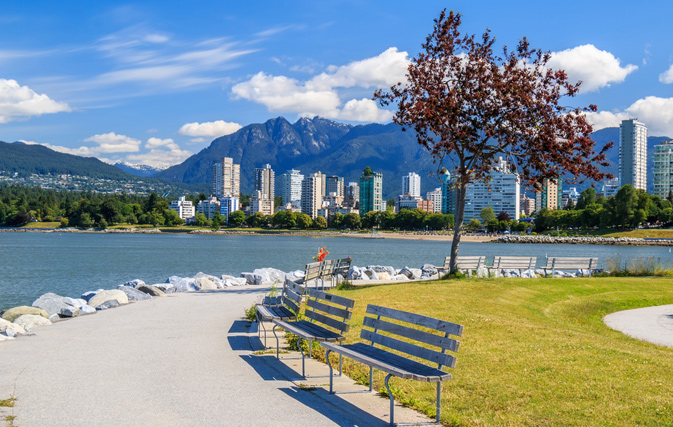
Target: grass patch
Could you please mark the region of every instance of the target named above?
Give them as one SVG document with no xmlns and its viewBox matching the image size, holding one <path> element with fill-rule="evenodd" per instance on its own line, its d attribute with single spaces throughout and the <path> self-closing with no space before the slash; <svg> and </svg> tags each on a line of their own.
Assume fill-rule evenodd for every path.
<svg viewBox="0 0 673 427">
<path fill-rule="evenodd" d="M 23 228 L 59 228 L 61 224 L 60 222 L 29 222 L 29 223 L 22 227 Z"/>
<path fill-rule="evenodd" d="M 627 309 L 673 303 L 673 288 L 670 278 L 631 278 L 606 277 L 574 279 L 469 279 L 381 285 L 339 291 L 335 293 L 355 299 L 356 303 L 346 343 L 358 341 L 366 304 L 373 303 L 447 320 L 465 325 L 456 369 L 451 370 L 454 379 L 444 383 L 442 398 L 442 422 L 456 426 L 583 426 L 670 425 L 673 418 L 673 350 L 632 339 L 605 326 L 601 319 L 607 314 Z M 435 384 L 392 378 L 391 385 L 397 399 L 430 415 L 434 415 Z M 368 368 L 345 358 L 344 369 L 349 376 L 367 385 Z M 374 389 L 385 390 L 382 373 L 375 370 Z"/>
<path fill-rule="evenodd" d="M 15 406 L 16 398 L 12 398 L 14 397 L 8 399 L 2 400 L 0 400 L 0 407 L 13 407 Z"/>
</svg>

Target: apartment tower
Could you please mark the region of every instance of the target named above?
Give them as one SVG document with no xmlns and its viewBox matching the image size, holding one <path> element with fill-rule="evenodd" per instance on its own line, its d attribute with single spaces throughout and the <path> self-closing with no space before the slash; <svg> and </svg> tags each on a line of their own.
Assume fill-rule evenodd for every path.
<svg viewBox="0 0 673 427">
<path fill-rule="evenodd" d="M 647 127 L 636 119 L 630 119 L 628 120 L 623 120 L 620 126 L 619 163 L 619 168 L 620 186 L 630 184 L 637 189 L 646 190 L 647 184 Z"/>
</svg>

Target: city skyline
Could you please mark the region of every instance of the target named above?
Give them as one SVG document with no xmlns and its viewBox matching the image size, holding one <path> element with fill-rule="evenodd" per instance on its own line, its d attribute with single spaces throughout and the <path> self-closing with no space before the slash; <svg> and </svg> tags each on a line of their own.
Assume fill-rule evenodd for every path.
<svg viewBox="0 0 673 427">
<path fill-rule="evenodd" d="M 489 27 L 501 45 L 512 47 L 525 35 L 533 46 L 552 53 L 552 66 L 566 69 L 571 80 L 584 80 L 583 89 L 572 105 L 598 104 L 598 112 L 591 117 L 597 128 L 619 125 L 622 119 L 637 118 L 648 126 L 651 135 L 673 135 L 673 59 L 670 54 L 673 44 L 665 32 L 666 17 L 673 8 L 668 2 L 654 2 L 638 8 L 621 1 L 608 4 L 571 2 L 563 9 L 550 4 L 530 4 L 520 7 L 493 1 L 480 3 L 431 1 L 420 4 L 389 2 L 385 8 L 370 2 L 294 2 L 290 4 L 270 3 L 255 9 L 248 5 L 199 2 L 186 9 L 181 3 L 151 1 L 120 6 L 109 3 L 81 4 L 40 2 L 5 4 L 0 47 L 0 140 L 45 144 L 61 151 L 108 160 L 118 160 L 162 166 L 176 164 L 207 146 L 214 138 L 281 114 L 292 121 L 301 116 L 317 115 L 352 124 L 390 121 L 393 112 L 379 108 L 370 98 L 375 89 L 388 87 L 403 78 L 407 61 L 416 56 L 441 9 L 447 7 L 463 14 L 463 32 L 480 34 Z M 633 31 L 623 31 L 622 25 L 629 25 Z"/>
</svg>

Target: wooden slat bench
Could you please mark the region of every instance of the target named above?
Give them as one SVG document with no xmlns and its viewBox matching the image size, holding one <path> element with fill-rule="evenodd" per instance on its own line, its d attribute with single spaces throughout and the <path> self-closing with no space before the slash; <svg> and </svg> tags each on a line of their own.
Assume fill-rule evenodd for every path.
<svg viewBox="0 0 673 427">
<path fill-rule="evenodd" d="M 366 313 L 374 317 L 365 316 L 360 337 L 370 343 L 357 343 L 346 345 L 330 343 L 320 344 L 327 349 L 326 356 L 327 361 L 331 351 L 369 366 L 370 370 L 369 392 L 372 390 L 374 368 L 386 372 L 385 384 L 390 400 L 390 425 L 394 425 L 394 398 L 389 385 L 390 376 L 437 383 L 436 422 L 440 423 L 441 407 L 441 382 L 452 378 L 451 374 L 444 371 L 443 367 L 455 367 L 456 358 L 445 351 L 458 352 L 460 343 L 449 336 L 463 336 L 463 326 L 434 318 L 374 305 L 367 305 Z M 330 371 L 330 393 L 335 393 L 333 389 L 333 369 L 329 363 Z"/>
<path fill-rule="evenodd" d="M 485 265 L 486 256 L 457 256 L 457 267 L 459 271 L 467 271 L 469 276 L 471 275 L 471 271 L 476 270 L 480 267 Z M 444 265 L 437 270 L 442 270 L 447 272 L 450 271 L 450 264 L 451 258 L 450 256 L 446 256 L 444 261 Z"/>
<path fill-rule="evenodd" d="M 304 277 L 300 279 L 295 281 L 295 283 L 300 284 L 305 288 L 307 287 L 309 282 L 316 281 L 320 278 L 321 266 L 321 262 L 310 263 L 306 264 L 304 273 Z"/>
<path fill-rule="evenodd" d="M 329 279 L 331 285 L 333 281 L 334 269 L 336 265 L 336 260 L 323 260 L 320 264 L 319 278 L 321 281 L 321 288 L 325 289 L 324 288 L 324 283 L 325 279 Z"/>
<path fill-rule="evenodd" d="M 494 256 L 493 266 L 487 266 L 487 269 L 491 270 L 495 270 L 497 277 L 500 271 L 504 269 L 511 269 L 523 271 L 524 270 L 535 269 L 537 260 L 537 257 L 501 256 Z"/>
<path fill-rule="evenodd" d="M 302 357 L 302 376 L 306 377 L 305 372 L 305 355 L 301 348 L 300 342 L 303 340 L 308 341 L 308 356 L 311 357 L 312 342 L 341 342 L 349 328 L 347 322 L 351 318 L 354 301 L 347 298 L 331 294 L 315 289 L 309 289 L 307 295 L 305 315 L 306 320 L 287 321 L 282 319 L 274 319 L 273 333 L 276 338 L 277 348 L 277 358 L 279 358 L 279 338 L 276 332 L 277 326 L 295 335 L 299 338 L 297 343 Z"/>
<path fill-rule="evenodd" d="M 338 259 L 336 261 L 333 274 L 337 283 L 338 281 L 338 276 L 342 276 L 343 280 L 347 280 L 347 276 L 351 266 L 352 260 L 349 256 L 348 258 Z"/>
<path fill-rule="evenodd" d="M 547 257 L 547 264 L 542 268 L 546 275 L 548 270 L 552 270 L 552 278 L 555 277 L 556 270 L 574 270 L 581 269 L 596 270 L 598 267 L 598 258 L 584 257 Z"/>
<path fill-rule="evenodd" d="M 304 292 L 304 287 L 297 284 L 289 280 L 286 280 L 280 297 L 273 297 L 265 296 L 263 303 L 256 305 L 256 318 L 261 329 L 258 328 L 258 335 L 261 335 L 261 330 L 264 329 L 264 345 L 266 348 L 266 329 L 263 322 L 270 322 L 275 319 L 286 320 L 292 320 L 296 319 L 296 312 L 298 314 Z"/>
</svg>

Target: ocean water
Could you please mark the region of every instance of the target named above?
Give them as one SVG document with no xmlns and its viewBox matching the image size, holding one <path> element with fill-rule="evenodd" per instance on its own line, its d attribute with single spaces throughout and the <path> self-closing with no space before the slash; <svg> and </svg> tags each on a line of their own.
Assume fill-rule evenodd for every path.
<svg viewBox="0 0 673 427">
<path fill-rule="evenodd" d="M 405 266 L 420 268 L 425 263 L 440 265 L 449 253 L 451 243 L 421 240 L 368 239 L 346 237 L 308 237 L 253 235 L 249 236 L 226 235 L 134 234 L 43 233 L 39 232 L 26 233 L 0 232 L 0 310 L 19 305 L 29 305 L 42 294 L 52 292 L 65 296 L 78 297 L 84 292 L 100 288 L 111 289 L 127 281 L 140 278 L 147 283 L 163 283 L 171 275 L 191 277 L 200 272 L 218 276 L 224 274 L 236 276 L 243 272 L 265 267 L 273 267 L 284 271 L 301 270 L 324 245 L 329 252 L 328 258 L 344 258 L 350 256 L 356 266 L 389 265 L 399 269 Z M 656 257 L 673 264 L 673 256 L 666 247 L 628 246 L 505 244 L 462 242 L 460 248 L 461 255 L 481 255 L 538 256 L 538 265 L 544 264 L 544 256 L 593 256 L 599 258 L 599 266 L 604 265 L 606 258 L 620 254 L 623 258 L 636 257 Z"/>
</svg>

